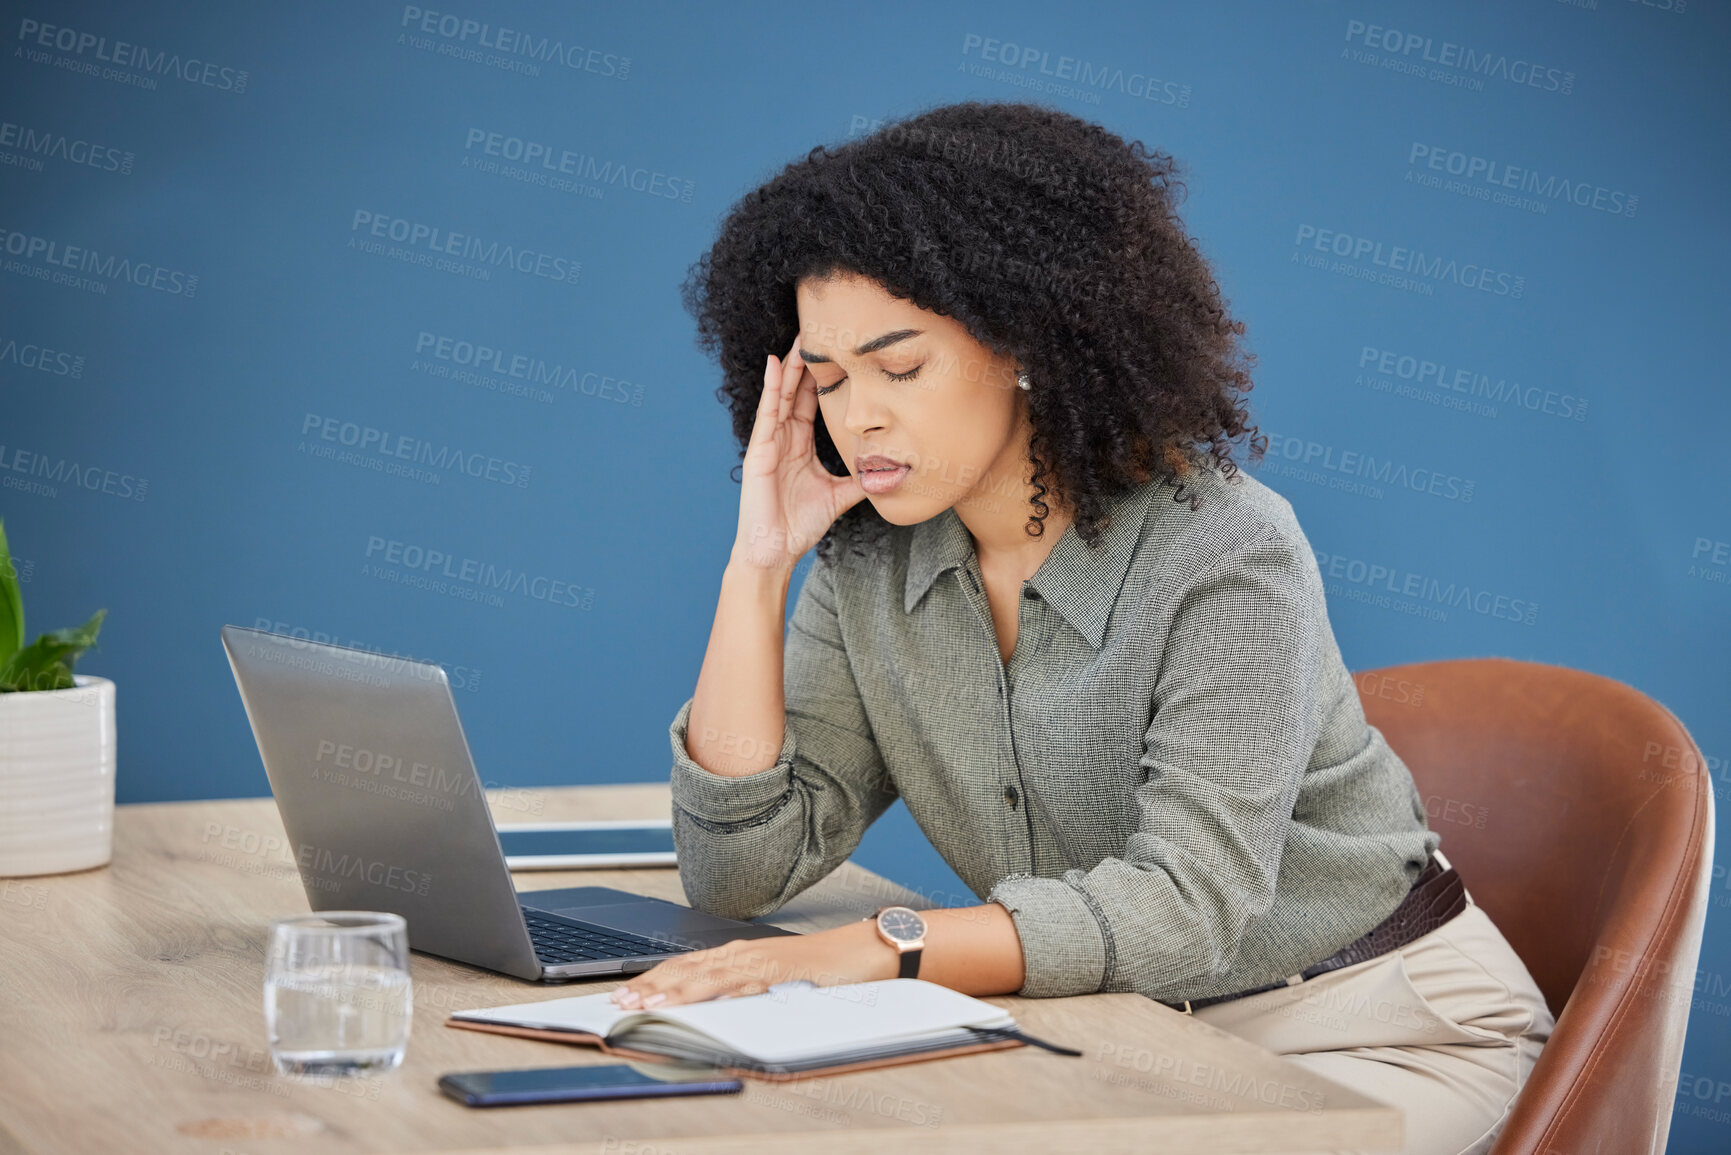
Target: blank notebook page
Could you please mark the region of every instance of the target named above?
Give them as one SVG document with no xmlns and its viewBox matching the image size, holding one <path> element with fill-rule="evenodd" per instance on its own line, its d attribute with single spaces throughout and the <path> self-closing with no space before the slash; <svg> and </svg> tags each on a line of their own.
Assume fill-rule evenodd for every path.
<svg viewBox="0 0 1731 1155">
<path fill-rule="evenodd" d="M 1000 1008 L 942 986 L 915 979 L 896 979 L 828 987 L 788 985 L 765 994 L 657 1008 L 650 1019 L 680 1023 L 743 1055 L 769 1064 L 852 1050 L 860 1046 L 922 1036 L 969 1026 L 1009 1027 L 1015 1021 Z M 644 1013 L 620 1010 L 612 1004 L 610 993 L 462 1012 L 460 1018 L 579 1030 L 603 1035 L 621 1020 L 642 1018 Z"/>
<path fill-rule="evenodd" d="M 788 987 L 762 995 L 661 1008 L 660 1017 L 699 1030 L 737 1052 L 771 1064 L 834 1052 L 845 1052 L 869 1044 L 921 1036 L 971 1026 L 1004 1026 L 1014 1022 L 1007 1013 L 992 1005 L 938 985 L 915 979 L 897 979 L 829 987 Z"/>
</svg>

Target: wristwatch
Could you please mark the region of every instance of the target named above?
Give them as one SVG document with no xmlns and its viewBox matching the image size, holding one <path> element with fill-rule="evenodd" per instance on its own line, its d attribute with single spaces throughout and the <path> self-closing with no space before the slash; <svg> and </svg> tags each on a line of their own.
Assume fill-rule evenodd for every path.
<svg viewBox="0 0 1731 1155">
<path fill-rule="evenodd" d="M 876 929 L 880 937 L 899 952 L 900 958 L 899 978 L 917 978 L 927 927 L 926 922 L 919 913 L 905 906 L 889 906 L 880 909 L 876 914 L 867 918 L 875 921 Z"/>
</svg>

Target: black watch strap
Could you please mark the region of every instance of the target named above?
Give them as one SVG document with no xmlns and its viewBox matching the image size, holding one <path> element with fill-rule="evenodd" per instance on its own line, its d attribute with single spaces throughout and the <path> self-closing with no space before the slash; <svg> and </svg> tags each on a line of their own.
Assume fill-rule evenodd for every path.
<svg viewBox="0 0 1731 1155">
<path fill-rule="evenodd" d="M 922 949 L 913 949 L 902 952 L 900 956 L 899 978 L 917 978 L 920 964 Z"/>
</svg>

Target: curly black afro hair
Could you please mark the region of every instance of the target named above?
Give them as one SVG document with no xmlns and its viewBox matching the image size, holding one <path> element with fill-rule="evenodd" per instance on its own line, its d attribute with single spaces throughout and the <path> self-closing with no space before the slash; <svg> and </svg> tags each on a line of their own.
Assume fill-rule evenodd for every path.
<svg viewBox="0 0 1731 1155">
<path fill-rule="evenodd" d="M 691 267 L 680 294 L 697 322 L 699 347 L 718 360 L 724 376 L 716 397 L 728 405 L 743 459 L 761 392 L 765 352 L 782 353 L 799 333 L 795 286 L 804 278 L 850 273 L 873 279 L 898 298 L 956 320 L 995 355 L 1013 357 L 1030 379 L 1030 536 L 1042 536 L 1050 491 L 1073 510 L 1076 533 L 1095 547 L 1112 498 L 1157 476 L 1172 481 L 1184 501 L 1184 476 L 1208 459 L 1228 478 L 1235 472 L 1232 442 L 1245 439 L 1255 460 L 1267 443 L 1250 423 L 1246 403 L 1254 357 L 1242 348 L 1243 323 L 1230 318 L 1210 268 L 1175 213 L 1183 188 L 1174 159 L 1063 111 L 1029 103 L 969 101 L 930 109 L 838 146 L 817 146 L 731 207 L 713 247 Z M 890 526 L 867 500 L 843 513 L 816 547 L 824 559 L 840 536 L 859 554 L 881 545 Z M 848 472 L 819 413 L 815 420 L 815 452 L 832 475 Z"/>
</svg>

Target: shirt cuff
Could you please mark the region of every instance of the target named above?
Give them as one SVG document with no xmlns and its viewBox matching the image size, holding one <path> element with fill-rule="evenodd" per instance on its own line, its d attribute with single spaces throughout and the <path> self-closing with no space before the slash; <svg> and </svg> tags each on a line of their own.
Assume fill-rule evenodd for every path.
<svg viewBox="0 0 1731 1155">
<path fill-rule="evenodd" d="M 1022 875 L 1002 879 L 990 890 L 987 900 L 1001 904 L 1010 912 L 1021 940 L 1025 972 L 1024 984 L 1018 993 L 1025 997 L 1052 997 L 1099 992 L 1104 981 L 1108 948 L 1103 928 L 1083 894 L 1063 880 Z"/>
<path fill-rule="evenodd" d="M 701 767 L 687 753 L 686 742 L 693 697 L 685 701 L 671 724 L 669 733 L 674 760 L 670 783 L 673 805 L 696 818 L 717 827 L 755 825 L 780 809 L 791 795 L 795 741 L 792 727 L 784 725 L 784 741 L 773 767 L 742 776 L 717 775 Z"/>
</svg>

